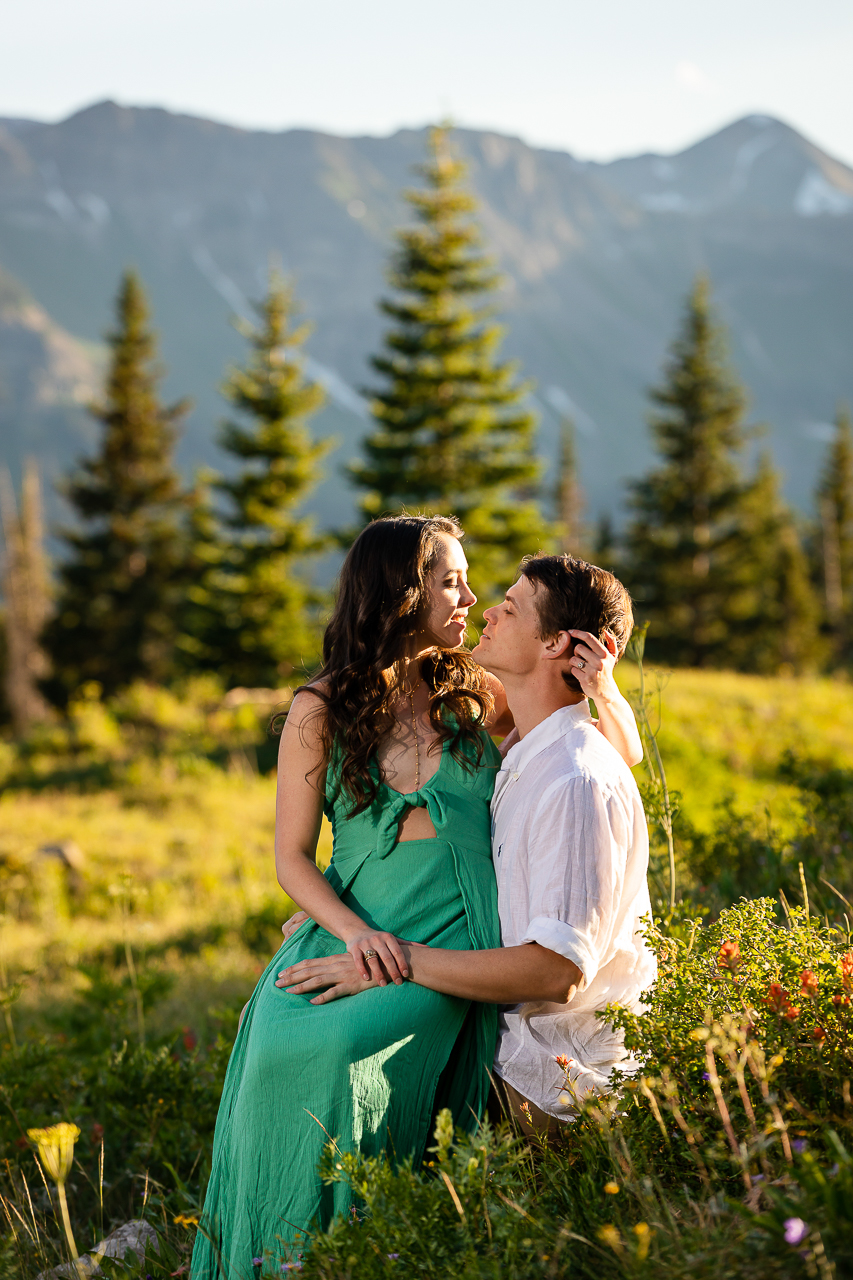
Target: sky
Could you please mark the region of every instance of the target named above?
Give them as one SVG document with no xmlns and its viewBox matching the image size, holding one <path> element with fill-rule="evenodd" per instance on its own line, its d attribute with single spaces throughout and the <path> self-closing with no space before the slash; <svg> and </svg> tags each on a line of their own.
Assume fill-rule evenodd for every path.
<svg viewBox="0 0 853 1280">
<path fill-rule="evenodd" d="M 107 97 L 128 105 L 156 105 L 246 126 L 277 130 L 301 125 L 341 134 L 384 134 L 448 117 L 459 125 L 493 129 L 585 158 L 604 159 L 646 151 L 674 152 L 741 116 L 756 112 L 780 117 L 839 158 L 853 165 L 853 2 L 847 0 L 551 0 L 245 0 L 0 0 L 0 115 L 53 120 Z"/>
</svg>

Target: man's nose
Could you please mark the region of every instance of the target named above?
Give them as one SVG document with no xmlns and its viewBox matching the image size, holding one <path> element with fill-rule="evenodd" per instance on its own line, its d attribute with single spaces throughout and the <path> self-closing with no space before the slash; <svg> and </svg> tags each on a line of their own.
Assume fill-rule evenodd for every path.
<svg viewBox="0 0 853 1280">
<path fill-rule="evenodd" d="M 496 608 L 497 607 L 493 606 L 486 609 L 483 614 L 484 619 L 486 622 L 490 622 L 494 620 L 494 616 L 496 612 Z"/>
</svg>

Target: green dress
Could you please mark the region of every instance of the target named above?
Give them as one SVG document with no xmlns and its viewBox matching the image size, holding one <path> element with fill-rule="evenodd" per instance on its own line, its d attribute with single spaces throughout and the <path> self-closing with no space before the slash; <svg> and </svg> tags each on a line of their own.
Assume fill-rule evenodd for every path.
<svg viewBox="0 0 853 1280">
<path fill-rule="evenodd" d="M 497 1035 L 497 1008 L 433 992 L 410 982 L 378 988 L 322 1006 L 311 1005 L 309 995 L 291 995 L 274 985 L 279 970 L 302 959 L 345 952 L 342 942 L 309 919 L 295 931 L 268 965 L 249 1002 L 229 1063 L 215 1133 L 212 1170 L 192 1264 L 192 1280 L 252 1277 L 253 1259 L 292 1260 L 305 1233 L 350 1210 L 352 1195 L 347 1185 L 323 1186 L 316 1171 L 324 1147 L 333 1137 L 342 1150 L 422 1161 L 436 1110 L 449 1105 L 458 1124 L 473 1130 L 484 1110 Z M 444 743 L 439 770 L 418 792 L 403 795 L 382 782 L 371 808 L 354 817 L 339 784 L 339 765 L 329 765 L 324 810 L 333 827 L 333 856 L 326 875 L 341 899 L 373 927 L 449 950 L 494 948 L 500 944 L 495 877 L 491 861 L 489 804 L 500 758 L 485 732 L 481 760 L 467 744 L 463 766 Z M 397 842 L 398 823 L 408 808 L 426 804 L 437 838 Z"/>
</svg>

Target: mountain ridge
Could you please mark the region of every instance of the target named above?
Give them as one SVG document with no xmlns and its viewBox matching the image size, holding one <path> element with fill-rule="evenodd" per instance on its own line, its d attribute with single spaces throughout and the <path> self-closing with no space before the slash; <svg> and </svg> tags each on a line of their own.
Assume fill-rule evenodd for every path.
<svg viewBox="0 0 853 1280">
<path fill-rule="evenodd" d="M 571 411 L 577 419 L 582 476 L 593 511 L 621 510 L 625 479 L 649 465 L 644 392 L 655 381 L 687 290 L 699 269 L 710 272 L 720 313 L 731 329 L 734 360 L 754 397 L 755 415 L 771 422 L 770 440 L 794 501 L 806 507 L 826 423 L 839 399 L 853 399 L 853 171 L 779 120 L 749 115 L 670 157 L 653 153 L 598 163 L 491 132 L 457 128 L 453 136 L 468 163 L 485 236 L 506 279 L 498 302 L 507 326 L 506 350 L 538 384 L 541 452 L 553 462 L 560 414 Z M 0 266 L 21 281 L 56 326 L 84 344 L 97 343 L 108 323 L 120 270 L 134 263 L 149 289 L 168 373 L 166 395 L 192 394 L 197 404 L 179 451 L 183 468 L 223 463 L 214 445 L 215 425 L 225 411 L 215 392 L 228 363 L 242 358 L 242 343 L 228 323 L 262 293 L 271 258 L 291 274 L 315 330 L 309 345 L 310 373 L 326 383 L 331 402 L 316 427 L 344 442 L 312 506 L 327 523 L 353 507 L 338 464 L 353 454 L 367 425 L 364 389 L 371 379 L 366 357 L 380 344 L 383 322 L 377 310 L 393 230 L 412 219 L 399 194 L 417 181 L 411 167 L 422 158 L 425 130 L 402 129 L 386 137 L 343 137 L 310 129 L 258 131 L 159 108 L 136 108 L 105 101 L 55 123 L 0 120 Z M 0 450 L 16 466 L 26 444 L 6 427 L 0 435 Z M 56 452 L 57 465 L 69 462 L 71 436 Z"/>
</svg>

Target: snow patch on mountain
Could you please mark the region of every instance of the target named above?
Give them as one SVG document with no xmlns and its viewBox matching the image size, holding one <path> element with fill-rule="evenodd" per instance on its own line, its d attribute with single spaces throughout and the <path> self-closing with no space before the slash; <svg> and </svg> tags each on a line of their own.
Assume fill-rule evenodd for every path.
<svg viewBox="0 0 853 1280">
<path fill-rule="evenodd" d="M 827 214 L 835 216 L 842 216 L 853 211 L 853 196 L 838 189 L 817 169 L 811 169 L 804 176 L 794 198 L 794 210 L 800 217 L 811 217 Z"/>
</svg>

